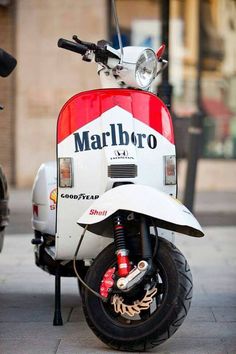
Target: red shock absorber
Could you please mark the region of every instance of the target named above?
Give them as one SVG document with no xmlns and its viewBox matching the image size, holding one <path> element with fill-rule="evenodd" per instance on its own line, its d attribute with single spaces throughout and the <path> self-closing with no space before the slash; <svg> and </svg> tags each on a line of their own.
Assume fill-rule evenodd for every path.
<svg viewBox="0 0 236 354">
<path fill-rule="evenodd" d="M 129 252 L 126 248 L 125 236 L 125 232 L 123 223 L 123 219 L 121 215 L 117 213 L 114 217 L 113 221 L 114 229 L 114 238 L 116 257 L 117 255 L 118 274 L 120 277 L 124 277 L 128 275 L 131 269 L 130 263 L 128 255 Z"/>
</svg>

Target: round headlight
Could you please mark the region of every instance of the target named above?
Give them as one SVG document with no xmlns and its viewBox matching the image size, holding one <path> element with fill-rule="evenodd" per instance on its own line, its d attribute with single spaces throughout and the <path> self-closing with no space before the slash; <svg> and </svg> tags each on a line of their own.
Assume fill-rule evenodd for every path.
<svg viewBox="0 0 236 354">
<path fill-rule="evenodd" d="M 135 77 L 138 85 L 142 88 L 148 88 L 152 82 L 156 75 L 157 71 L 157 60 L 156 55 L 153 50 L 149 49 L 145 49 L 141 55 L 140 56 L 137 62 L 135 72 Z"/>
</svg>

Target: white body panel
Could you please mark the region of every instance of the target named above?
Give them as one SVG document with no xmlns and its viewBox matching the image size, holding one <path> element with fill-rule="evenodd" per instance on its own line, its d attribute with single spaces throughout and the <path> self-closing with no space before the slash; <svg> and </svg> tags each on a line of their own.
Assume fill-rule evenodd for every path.
<svg viewBox="0 0 236 354">
<path fill-rule="evenodd" d="M 56 206 L 56 198 L 57 178 L 56 161 L 52 162 L 48 162 L 41 165 L 36 176 L 33 187 L 32 194 L 33 212 L 32 221 L 32 225 L 33 229 L 40 231 L 40 232 L 55 235 Z"/>
<path fill-rule="evenodd" d="M 52 198 L 52 192 L 54 197 L 56 192 L 57 184 L 57 175 L 56 162 L 48 162 L 41 165 L 35 179 L 32 194 L 32 198 L 33 208 L 37 207 L 37 214 L 35 208 L 32 217 L 32 225 L 33 229 L 46 234 L 55 235 L 56 233 L 56 199 Z M 68 243 L 70 252 L 68 254 L 68 247 L 64 244 L 60 245 L 60 254 L 55 256 L 60 259 L 67 260 L 73 259 L 72 258 L 80 236 L 83 230 L 76 222 L 78 218 L 78 212 L 75 207 L 75 213 L 68 215 L 69 223 L 64 226 L 66 226 L 65 233 L 69 232 L 73 232 L 74 237 L 71 237 L 72 233 L 68 236 Z M 95 235 L 90 232 L 86 232 L 86 242 L 83 243 L 79 255 L 79 259 L 87 259 L 94 258 L 105 246 L 111 242 L 111 240 Z M 71 209 L 70 204 L 74 205 L 70 198 L 69 199 L 65 198 L 69 205 L 68 210 Z M 57 238 L 57 244 L 61 241 Z"/>
<path fill-rule="evenodd" d="M 51 193 L 56 187 L 56 163 L 48 163 L 41 166 L 35 181 L 33 192 L 33 204 L 37 206 L 32 219 L 33 229 L 56 236 L 55 249 L 55 259 L 62 260 L 71 260 L 73 256 L 84 228 L 77 223 L 93 225 L 86 234 L 79 253 L 79 259 L 87 259 L 94 258 L 106 245 L 112 241 L 112 232 L 104 232 L 93 226 L 102 222 L 119 209 L 134 211 L 151 216 L 162 221 L 157 224 L 159 235 L 163 236 L 172 241 L 174 240 L 174 231 L 190 234 L 195 232 L 195 237 L 202 234 L 200 226 L 189 211 L 169 196 L 176 197 L 176 185 L 165 185 L 165 175 L 164 160 L 165 156 L 175 156 L 175 146 L 157 130 L 137 118 L 133 114 L 119 106 L 113 106 L 88 123 L 84 123 L 81 127 L 61 139 L 57 147 L 58 158 L 72 158 L 73 186 L 61 188 L 57 182 L 57 200 L 53 202 Z M 123 177 L 110 173 L 112 167 L 128 169 L 133 166 L 137 169 L 136 173 Z M 114 183 L 123 181 L 134 183 L 113 188 Z M 161 115 L 166 115 L 164 108 L 160 105 Z M 97 215 L 90 210 L 98 210 Z M 163 222 L 170 223 L 163 226 Z"/>
<path fill-rule="evenodd" d="M 122 146 L 112 146 L 108 136 L 107 145 L 101 149 L 90 149 L 85 151 L 75 152 L 75 147 L 74 134 L 72 134 L 63 140 L 58 146 L 58 157 L 72 157 L 73 161 L 74 181 L 74 186 L 71 188 L 58 188 L 57 222 L 56 241 L 56 259 L 72 259 L 80 237 L 82 232 L 82 228 L 78 226 L 77 221 L 84 213 L 93 202 L 111 188 L 116 181 L 122 180 L 108 177 L 108 167 L 112 164 L 136 164 L 138 167 L 138 176 L 134 178 L 130 178 L 128 181 L 139 184 L 146 184 L 159 189 L 168 194 L 176 196 L 176 185 L 164 185 L 164 168 L 163 155 L 175 155 L 175 146 L 156 131 L 135 118 L 132 114 L 120 107 L 116 106 L 103 113 L 100 117 L 87 124 L 74 133 L 81 133 L 86 132 L 90 136 L 111 130 L 111 124 L 115 125 L 116 133 L 118 129 L 117 124 L 122 125 L 123 131 L 139 133 L 152 134 L 156 137 L 158 149 L 150 149 L 147 144 L 143 139 L 143 148 L 139 148 L 132 143 Z M 112 240 L 97 236 L 96 234 L 87 232 L 79 253 L 81 257 L 92 258 L 104 248 L 104 246 Z M 117 151 L 125 151 L 125 156 L 117 156 Z M 159 173 L 150 173 L 156 169 L 156 166 L 161 166 Z"/>
<path fill-rule="evenodd" d="M 86 225 L 97 224 L 103 221 L 119 210 L 126 210 L 148 215 L 154 218 L 171 224 L 171 229 L 178 232 L 181 228 L 183 233 L 196 236 L 204 236 L 201 227 L 198 222 L 188 209 L 185 206 L 175 199 L 158 190 L 148 186 L 140 185 L 123 185 L 108 191 L 92 204 L 83 215 L 79 218 L 78 223 Z M 96 230 L 95 225 L 94 228 Z"/>
</svg>

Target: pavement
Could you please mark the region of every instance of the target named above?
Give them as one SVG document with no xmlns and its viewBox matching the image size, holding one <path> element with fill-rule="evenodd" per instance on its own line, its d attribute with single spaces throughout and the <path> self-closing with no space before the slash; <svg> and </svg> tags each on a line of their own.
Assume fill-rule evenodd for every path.
<svg viewBox="0 0 236 354">
<path fill-rule="evenodd" d="M 37 268 L 34 264 L 32 246 L 30 242 L 32 235 L 30 227 L 30 191 L 13 191 L 11 193 L 11 206 L 12 216 L 5 240 L 3 251 L 0 255 L 0 354 L 39 354 L 118 353 L 106 347 L 99 341 L 87 326 L 82 311 L 80 298 L 76 280 L 66 278 L 62 279 L 62 307 L 64 326 L 60 327 L 52 327 L 54 296 L 54 278 Z M 187 318 L 180 328 L 170 340 L 150 351 L 151 353 L 170 354 L 236 354 L 236 223 L 233 217 L 231 224 L 220 226 L 204 226 L 206 237 L 197 239 L 180 235 L 176 237 L 176 244 L 185 255 L 191 267 L 194 281 L 194 295 L 192 305 Z M 218 200 L 214 194 L 197 195 L 196 213 L 206 213 L 227 215 L 235 212 L 236 201 L 233 197 L 227 202 L 227 196 L 223 193 Z"/>
</svg>

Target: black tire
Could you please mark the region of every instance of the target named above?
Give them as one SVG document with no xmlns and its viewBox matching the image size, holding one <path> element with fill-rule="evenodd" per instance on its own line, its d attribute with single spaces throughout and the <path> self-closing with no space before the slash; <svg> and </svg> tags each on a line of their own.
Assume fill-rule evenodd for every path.
<svg viewBox="0 0 236 354">
<path fill-rule="evenodd" d="M 86 320 L 89 326 L 98 338 L 112 348 L 124 351 L 144 351 L 154 347 L 162 343 L 173 335 L 183 322 L 187 314 L 191 304 L 192 294 L 192 278 L 189 266 L 183 255 L 172 243 L 160 238 L 158 252 L 155 262 L 158 270 L 158 279 L 162 281 L 156 287 L 163 290 L 156 294 L 155 304 L 156 308 L 152 313 L 148 310 L 144 311 L 138 320 L 127 321 L 127 323 L 121 322 L 125 319 L 120 317 L 115 313 L 111 304 L 105 303 L 86 289 L 82 292 L 83 307 Z M 99 293 L 100 284 L 106 270 L 115 264 L 114 245 L 110 243 L 97 257 L 89 269 L 86 276 L 86 283 Z M 143 287 L 140 283 L 139 287 Z"/>
</svg>

